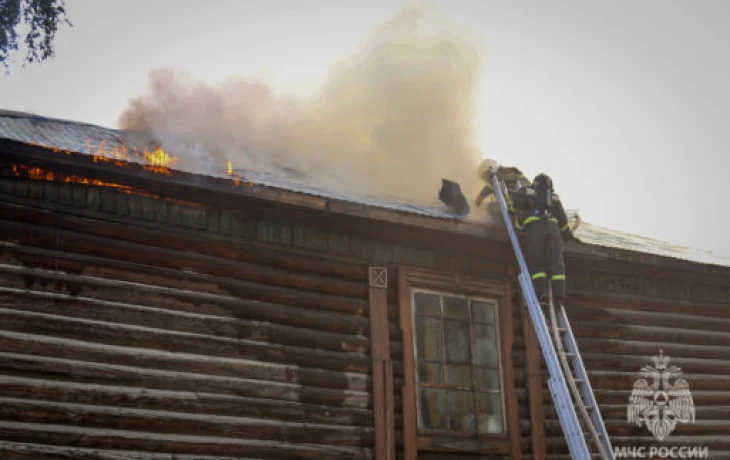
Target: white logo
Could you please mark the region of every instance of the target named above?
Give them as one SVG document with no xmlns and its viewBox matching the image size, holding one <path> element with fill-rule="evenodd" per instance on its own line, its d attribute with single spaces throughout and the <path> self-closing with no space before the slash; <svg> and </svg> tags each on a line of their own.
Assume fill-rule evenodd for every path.
<svg viewBox="0 0 730 460">
<path fill-rule="evenodd" d="M 627 411 L 628 422 L 641 427 L 644 423 L 657 440 L 662 441 L 675 430 L 677 423 L 693 423 L 695 419 L 695 411 L 693 399 L 690 393 L 688 382 L 683 378 L 679 378 L 682 374 L 681 369 L 674 365 L 668 366 L 670 358 L 663 355 L 662 349 L 658 356 L 651 357 L 655 366 L 643 366 L 640 372 L 643 378 L 638 379 L 634 384 Z"/>
</svg>

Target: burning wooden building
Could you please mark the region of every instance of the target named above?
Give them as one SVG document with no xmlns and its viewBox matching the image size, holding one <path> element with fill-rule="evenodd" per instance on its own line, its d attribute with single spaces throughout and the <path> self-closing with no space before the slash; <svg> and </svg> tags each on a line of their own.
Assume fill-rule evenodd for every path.
<svg viewBox="0 0 730 460">
<path fill-rule="evenodd" d="M 214 177 L 175 171 L 166 152 L 156 149 L 131 151 L 122 132 L 89 125 L 4 111 L 0 116 L 0 449 L 2 458 L 169 459 L 278 458 L 305 459 L 388 459 L 567 458 L 567 450 L 547 386 L 539 348 L 519 298 L 513 254 L 503 228 L 461 220 L 439 210 L 334 194 L 253 175 Z M 566 251 L 570 318 L 614 447 L 679 446 L 715 458 L 730 458 L 730 261 L 583 224 Z M 627 406 L 640 370 L 661 352 L 683 371 L 693 397 L 695 420 L 676 424 L 668 438 L 659 441 L 646 427 L 627 423 Z"/>
</svg>

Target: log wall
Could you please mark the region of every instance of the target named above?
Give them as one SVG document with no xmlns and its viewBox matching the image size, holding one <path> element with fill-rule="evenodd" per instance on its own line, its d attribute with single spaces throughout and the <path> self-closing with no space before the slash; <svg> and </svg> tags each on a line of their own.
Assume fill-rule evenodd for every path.
<svg viewBox="0 0 730 460">
<path fill-rule="evenodd" d="M 706 448 L 711 458 L 730 458 L 730 317 L 730 278 L 706 276 L 699 277 L 658 269 L 651 270 L 627 264 L 622 267 L 595 267 L 587 273 L 586 266 L 577 260 L 568 266 L 569 293 L 567 312 L 611 439 L 615 449 L 638 447 L 673 447 Z M 628 424 L 627 409 L 634 382 L 640 377 L 641 366 L 653 365 L 652 358 L 660 353 L 671 358 L 670 363 L 680 367 L 691 391 L 696 411 L 695 423 L 679 424 L 665 441 L 659 441 L 644 427 Z M 547 458 L 567 459 L 567 449 L 546 384 L 543 389 Z"/>
<path fill-rule="evenodd" d="M 469 257 L 453 248 L 418 242 L 417 236 L 399 243 L 362 234 L 361 226 L 307 225 L 307 219 L 282 218 L 285 212 L 261 213 L 246 203 L 223 203 L 217 207 L 153 195 L 143 196 L 88 185 L 0 178 L 0 396 L 0 454 L 24 458 L 53 458 L 62 455 L 96 458 L 120 454 L 134 458 L 328 458 L 374 458 L 375 443 L 368 285 L 368 265 L 388 267 L 387 299 L 390 348 L 393 370 L 396 447 L 402 452 L 402 341 L 398 324 L 397 268 L 400 263 L 437 270 L 506 277 L 508 248 L 478 248 L 479 257 Z"/>
<path fill-rule="evenodd" d="M 368 266 L 382 266 L 388 269 L 387 303 L 390 352 L 393 369 L 396 449 L 402 454 L 403 345 L 398 322 L 397 268 L 400 263 L 442 272 L 504 279 L 510 275 L 512 253 L 508 247 L 454 236 L 453 241 L 411 229 L 387 228 L 351 218 L 337 221 L 267 204 L 265 210 L 254 202 L 187 196 L 183 200 L 157 195 L 142 196 L 84 185 L 3 178 L 0 173 L 0 454 L 9 458 L 106 458 L 120 454 L 129 458 L 375 458 Z M 635 262 L 605 264 L 579 257 L 568 257 L 569 315 L 614 443 L 619 446 L 654 442 L 645 428 L 629 427 L 624 413 L 637 372 L 662 348 L 685 373 L 697 407 L 697 423 L 680 426 L 669 439 L 676 444 L 708 447 L 715 458 L 730 458 L 730 368 L 725 363 L 730 356 L 730 281 L 716 272 L 669 271 Z M 532 358 L 525 313 L 515 298 L 513 356 L 523 458 L 566 458 L 566 449 L 547 389 L 545 368 Z M 457 453 L 447 458 L 481 458 Z"/>
<path fill-rule="evenodd" d="M 6 194 L 0 208 L 0 456 L 19 458 L 55 458 L 60 454 L 102 459 L 113 453 L 150 458 L 171 458 L 175 455 L 199 455 L 203 458 L 372 458 L 373 424 L 369 355 L 370 349 L 366 266 L 232 244 L 222 240 L 196 241 L 184 237 L 185 232 L 168 232 L 85 217 L 11 200 Z M 12 192 L 29 190 L 25 197 L 48 198 L 47 184 L 11 182 Z M 63 192 L 88 204 L 92 187 L 62 183 Z"/>
</svg>

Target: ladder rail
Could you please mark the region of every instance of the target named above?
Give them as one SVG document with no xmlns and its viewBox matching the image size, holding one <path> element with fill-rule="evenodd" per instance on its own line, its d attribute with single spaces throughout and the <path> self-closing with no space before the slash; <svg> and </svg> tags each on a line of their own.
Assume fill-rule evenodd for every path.
<svg viewBox="0 0 730 460">
<path fill-rule="evenodd" d="M 593 409 L 590 415 L 594 426 L 599 436 L 600 444 L 603 448 L 606 459 L 615 460 L 615 454 L 603 420 L 602 416 L 586 371 L 574 336 L 564 307 L 558 311 L 558 325 L 566 329 L 565 340 L 565 344 L 568 351 L 573 354 L 577 377 L 583 381 L 582 391 L 582 395 L 588 405 Z"/>
<path fill-rule="evenodd" d="M 613 460 L 606 451 L 606 445 L 602 442 L 600 431 L 596 426 L 595 414 L 599 407 L 593 407 L 586 393 L 592 393 L 587 375 L 580 359 L 576 360 L 579 355 L 573 354 L 573 365 L 576 366 L 577 380 L 574 374 L 564 348 L 569 348 L 569 354 L 578 350 L 571 329 L 564 327 L 563 319 L 568 319 L 562 306 L 557 310 L 561 312 L 560 316 L 556 315 L 556 308 L 551 298 L 549 308 L 550 321 L 557 348 L 557 352 L 570 390 L 573 395 L 573 399 L 584 422 L 590 436 L 597 447 L 601 458 L 605 460 Z M 586 405 L 591 407 L 593 414 L 589 413 Z M 567 342 L 571 342 L 574 347 L 569 346 Z M 561 329 L 566 333 L 561 336 Z"/>
<path fill-rule="evenodd" d="M 537 337 L 543 352 L 550 376 L 548 383 L 558 414 L 562 426 L 567 439 L 570 452 L 574 460 L 591 460 L 591 455 L 584 437 L 581 426 L 570 396 L 565 379 L 560 366 L 544 315 L 539 305 L 526 262 L 522 253 L 518 239 L 510 218 L 502 188 L 502 184 L 496 174 L 492 174 L 493 191 L 501 209 L 503 220 L 511 241 L 520 269 L 519 279 Z"/>
</svg>

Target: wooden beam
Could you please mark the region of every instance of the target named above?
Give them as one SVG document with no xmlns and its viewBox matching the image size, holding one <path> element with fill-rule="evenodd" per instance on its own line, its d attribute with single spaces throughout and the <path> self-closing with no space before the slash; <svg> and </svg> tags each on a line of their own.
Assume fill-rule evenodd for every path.
<svg viewBox="0 0 730 460">
<path fill-rule="evenodd" d="M 393 379 L 388 322 L 387 295 L 388 281 L 387 267 L 369 267 L 369 290 L 373 376 L 372 380 L 375 427 L 375 451 L 377 460 L 395 460 L 395 432 L 394 409 Z"/>
<path fill-rule="evenodd" d="M 532 458 L 535 460 L 545 460 L 546 452 L 544 418 L 544 410 L 542 392 L 542 378 L 540 370 L 540 358 L 541 352 L 532 321 L 526 307 L 522 309 L 527 373 L 528 398 L 530 413 L 530 421 L 532 448 Z M 522 302 L 519 303 L 524 306 Z"/>
<path fill-rule="evenodd" d="M 522 459 L 521 442 L 519 407 L 515 390 L 515 371 L 512 356 L 514 341 L 513 308 L 512 293 L 508 282 L 504 283 L 506 294 L 499 299 L 499 310 L 498 314 L 500 326 L 500 335 L 502 343 L 502 363 L 504 383 L 505 384 L 503 397 L 506 411 L 510 443 L 511 455 L 511 460 L 518 460 Z"/>
<path fill-rule="evenodd" d="M 416 403 L 414 371 L 413 328 L 411 310 L 410 283 L 408 277 L 408 268 L 400 267 L 398 274 L 398 294 L 400 327 L 402 332 L 403 342 L 403 384 L 402 388 L 403 424 L 403 441 L 404 445 L 403 460 L 416 460 L 418 455 L 417 436 Z"/>
</svg>

